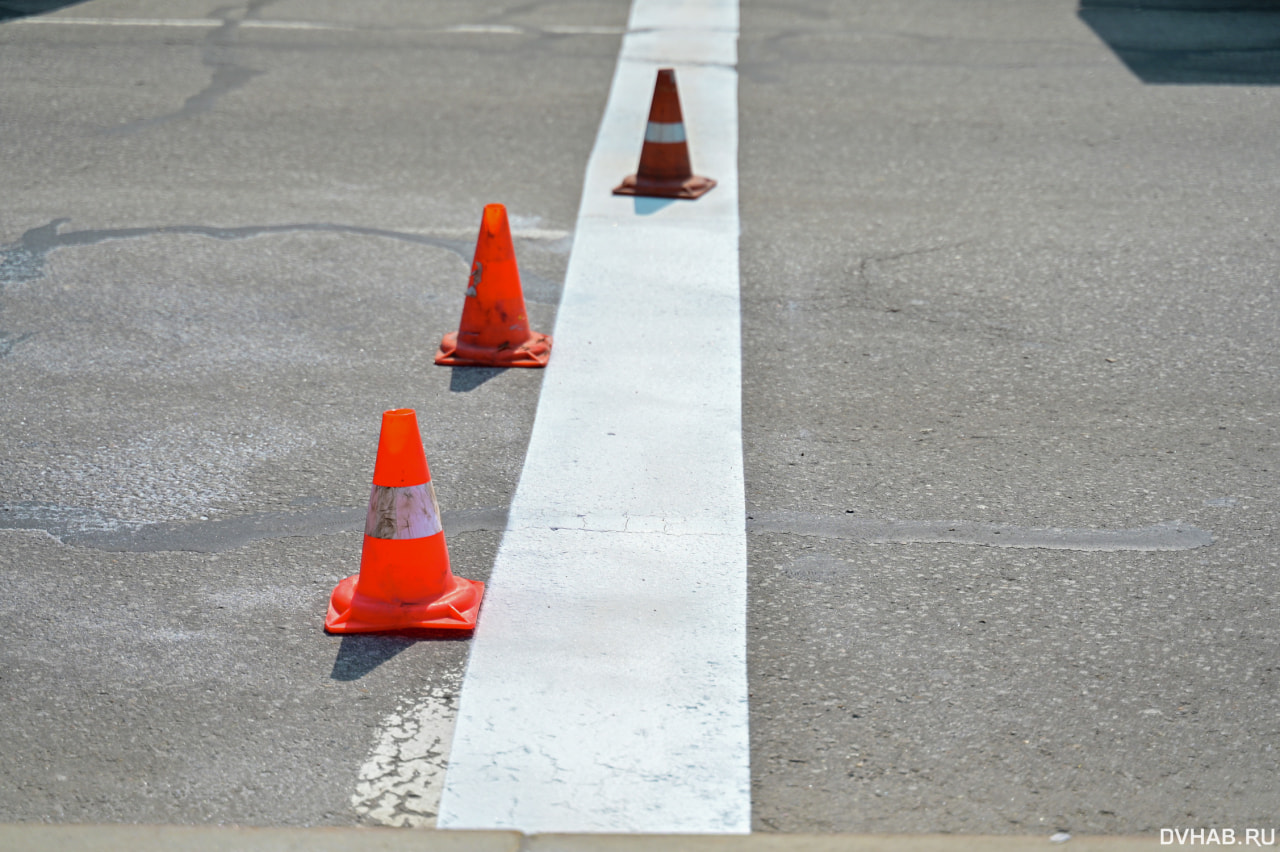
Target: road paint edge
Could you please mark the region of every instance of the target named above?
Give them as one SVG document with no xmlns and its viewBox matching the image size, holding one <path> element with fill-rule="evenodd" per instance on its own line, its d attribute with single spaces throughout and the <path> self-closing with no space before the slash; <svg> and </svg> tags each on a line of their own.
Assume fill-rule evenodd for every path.
<svg viewBox="0 0 1280 852">
<path fill-rule="evenodd" d="M 555 335 L 556 348 L 546 372 L 527 456 L 471 651 L 440 809 L 441 828 L 608 832 L 745 833 L 750 831 L 750 774 L 745 646 L 746 560 L 741 430 L 741 356 L 738 260 L 736 2 L 636 0 L 587 174 Z M 658 65 L 676 66 L 695 168 L 721 183 L 695 203 L 613 196 L 609 190 L 636 166 Z"/>
</svg>

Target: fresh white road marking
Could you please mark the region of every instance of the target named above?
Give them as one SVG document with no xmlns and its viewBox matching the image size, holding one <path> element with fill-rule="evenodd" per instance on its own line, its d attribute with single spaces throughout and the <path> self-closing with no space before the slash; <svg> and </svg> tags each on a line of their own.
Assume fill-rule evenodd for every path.
<svg viewBox="0 0 1280 852">
<path fill-rule="evenodd" d="M 535 832 L 749 832 L 750 825 L 746 648 L 746 560 L 741 432 L 741 362 L 738 261 L 736 3 L 717 0 L 635 0 L 602 125 L 591 157 L 555 332 L 555 351 L 545 374 L 526 461 L 483 606 L 464 682 L 439 817 L 441 828 L 501 828 Z M 691 202 L 613 196 L 610 189 L 635 169 L 659 66 L 675 66 L 694 169 L 720 182 L 707 196 Z"/>
</svg>

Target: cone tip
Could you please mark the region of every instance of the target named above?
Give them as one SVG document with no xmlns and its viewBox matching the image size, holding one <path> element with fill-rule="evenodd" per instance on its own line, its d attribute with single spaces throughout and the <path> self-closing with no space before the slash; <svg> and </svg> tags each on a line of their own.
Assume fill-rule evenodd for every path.
<svg viewBox="0 0 1280 852">
<path fill-rule="evenodd" d="M 494 203 L 485 205 L 483 213 L 483 227 L 489 236 L 497 236 L 507 225 L 507 213 L 504 204 Z"/>
<path fill-rule="evenodd" d="M 373 484 L 388 487 L 402 487 L 422 484 L 431 481 L 415 410 L 406 408 L 388 410 L 383 413 Z"/>
</svg>

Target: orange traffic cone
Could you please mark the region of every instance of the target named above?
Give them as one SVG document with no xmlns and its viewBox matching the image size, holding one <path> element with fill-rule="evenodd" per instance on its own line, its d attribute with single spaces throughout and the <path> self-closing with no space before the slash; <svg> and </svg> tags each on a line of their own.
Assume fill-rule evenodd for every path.
<svg viewBox="0 0 1280 852">
<path fill-rule="evenodd" d="M 716 185 L 715 179 L 693 175 L 690 161 L 674 69 L 667 68 L 658 70 L 657 78 L 637 174 L 628 176 L 612 193 L 619 195 L 647 196 L 691 199 L 700 197 Z"/>
<path fill-rule="evenodd" d="M 552 344 L 552 336 L 530 331 L 506 210 L 500 203 L 485 206 L 462 314 L 459 331 L 446 334 L 435 357 L 435 364 L 456 366 L 544 367 L 549 360 Z"/>
<path fill-rule="evenodd" d="M 419 628 L 474 629 L 485 584 L 452 576 L 438 508 L 414 410 L 401 409 L 384 412 L 370 498 L 359 574 L 342 580 L 332 593 L 324 628 L 333 633 L 377 632 Z"/>
</svg>

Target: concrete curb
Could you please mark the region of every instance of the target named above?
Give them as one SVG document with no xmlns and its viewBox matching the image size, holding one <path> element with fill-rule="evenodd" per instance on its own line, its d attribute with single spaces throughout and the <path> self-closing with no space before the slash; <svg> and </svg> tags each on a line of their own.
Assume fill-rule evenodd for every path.
<svg viewBox="0 0 1280 852">
<path fill-rule="evenodd" d="M 750 835 L 665 835 L 545 834 L 529 835 L 505 831 L 446 831 L 376 828 L 269 828 L 222 826 L 57 825 L 29 823 L 0 825 L 0 851 L 59 852 L 155 852 L 162 850 L 190 850 L 196 852 L 409 852 L 666 852 L 677 850 L 692 852 L 976 852 L 1027 852 L 1061 848 L 1067 852 L 1136 852 L 1160 846 L 1157 837 L 1077 837 L 1063 843 L 1051 842 L 1047 836 L 754 834 Z"/>
</svg>

